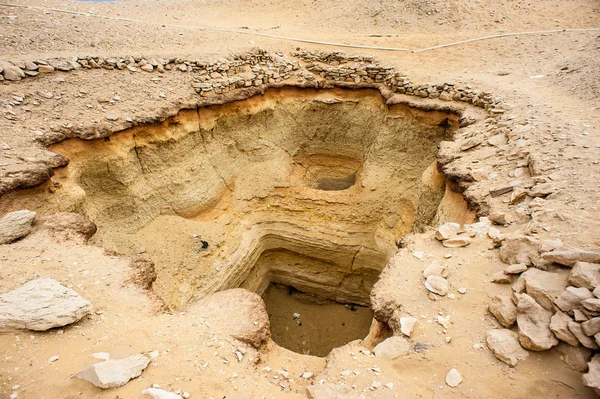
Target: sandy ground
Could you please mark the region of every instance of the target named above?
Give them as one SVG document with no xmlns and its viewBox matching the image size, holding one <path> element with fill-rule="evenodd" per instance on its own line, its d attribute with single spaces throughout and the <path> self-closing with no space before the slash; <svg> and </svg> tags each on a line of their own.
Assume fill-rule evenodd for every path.
<svg viewBox="0 0 600 399">
<path fill-rule="evenodd" d="M 261 352 L 259 364 L 236 361 L 234 350 L 237 344 L 223 337 L 206 321 L 193 321 L 181 314 L 156 313 L 160 305 L 145 293 L 123 284 L 128 272 L 126 259 L 105 255 L 102 249 L 55 242 L 39 232 L 17 243 L 0 247 L 0 293 L 38 276 L 52 277 L 74 288 L 95 304 L 95 313 L 74 326 L 44 333 L 0 334 L 0 398 L 17 392 L 19 398 L 139 398 L 141 390 L 153 384 L 188 391 L 195 397 L 217 398 L 304 397 L 303 387 L 311 382 L 298 377 L 307 370 L 321 378 L 367 389 L 374 381 L 395 387 L 373 390 L 370 397 L 595 397 L 592 391 L 582 386 L 580 374 L 565 367 L 555 352 L 533 353 L 514 370 L 496 360 L 483 343 L 486 330 L 497 325 L 486 312 L 487 299 L 503 288 L 486 282 L 489 275 L 503 267 L 487 241 L 452 253 L 453 282 L 468 287 L 468 293 L 454 301 L 431 302 L 420 284 L 410 290 L 412 312 L 422 320 L 414 341 L 431 343 L 425 353 L 414 353 L 401 362 L 385 361 L 362 354 L 357 343 L 330 356 L 326 370 L 323 358 L 296 355 L 273 344 Z M 358 2 L 265 2 L 122 1 L 115 3 L 89 3 L 33 0 L 17 3 L 145 20 L 159 25 L 122 22 L 0 6 L 0 55 L 9 60 L 82 55 L 188 56 L 197 59 L 213 59 L 257 46 L 287 52 L 297 47 L 322 48 L 318 46 L 254 36 L 160 25 L 169 24 L 225 28 L 336 42 L 416 48 L 503 32 L 595 27 L 600 25 L 600 6 L 597 1 L 462 1 Z M 600 31 L 513 37 L 483 41 L 420 53 L 362 50 L 420 82 L 458 82 L 495 93 L 514 106 L 516 117 L 523 121 L 523 141 L 547 163 L 567 177 L 566 187 L 547 202 L 548 216 L 541 221 L 541 236 L 559 237 L 568 245 L 598 251 L 600 247 L 599 177 L 600 127 Z M 0 86 L 0 100 L 7 101 L 14 95 L 45 90 L 73 98 L 82 88 L 90 94 L 90 107 L 70 108 L 65 100 L 43 101 L 24 121 L 1 120 L 0 139 L 12 148 L 0 155 L 3 170 L 16 168 L 44 150 L 32 143 L 33 129 L 61 124 L 61 118 L 100 119 L 106 110 L 96 104 L 96 97 L 118 95 L 121 99 L 113 108 L 127 114 L 164 106 L 194 94 L 187 81 L 175 75 L 165 75 L 160 84 L 140 75 L 123 76 L 102 71 L 85 71 L 64 75 L 64 82 L 51 75 Z M 70 376 L 95 361 L 90 354 L 105 351 L 116 357 L 159 350 L 160 354 L 142 376 L 117 390 L 102 391 Z M 448 253 L 428 235 L 417 237 L 411 249 L 427 252 L 429 261 Z M 459 368 L 465 381 L 454 391 L 444 385 L 444 376 L 451 367 Z M 453 325 L 446 332 L 433 318 L 450 314 Z M 412 258 L 408 264 L 419 270 L 426 263 Z M 286 370 L 292 377 L 285 378 L 275 370 Z M 49 357 L 59 355 L 59 360 L 49 365 Z"/>
</svg>

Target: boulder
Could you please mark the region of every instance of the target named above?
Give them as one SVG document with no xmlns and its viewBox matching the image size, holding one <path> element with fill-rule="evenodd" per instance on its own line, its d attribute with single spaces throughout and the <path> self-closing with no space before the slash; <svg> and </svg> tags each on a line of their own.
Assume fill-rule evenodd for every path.
<svg viewBox="0 0 600 399">
<path fill-rule="evenodd" d="M 571 332 L 568 327 L 568 323 L 572 321 L 570 317 L 561 311 L 557 311 L 551 318 L 551 321 L 549 326 L 550 328 L 557 338 L 575 347 L 580 345 L 579 341 Z"/>
<path fill-rule="evenodd" d="M 4 61 L 0 61 L 0 66 L 3 70 L 4 79 L 11 81 L 15 81 L 22 80 L 20 79 L 26 76 L 22 69 L 15 65 L 9 62 Z"/>
<path fill-rule="evenodd" d="M 553 301 L 564 291 L 567 284 L 567 277 L 564 273 L 548 272 L 533 268 L 521 275 L 524 281 L 526 293 L 533 298 L 543 307 L 548 310 L 554 310 Z"/>
<path fill-rule="evenodd" d="M 596 298 L 589 298 L 591 299 L 586 299 L 581 302 L 584 308 L 591 312 L 600 312 L 600 299 Z"/>
<path fill-rule="evenodd" d="M 561 249 L 563 246 L 561 240 L 557 239 L 546 239 L 548 240 L 543 240 L 539 248 L 539 252 L 543 254 L 544 253 Z"/>
<path fill-rule="evenodd" d="M 517 309 L 510 297 L 506 296 L 499 295 L 493 297 L 490 302 L 488 309 L 492 315 L 496 316 L 495 317 L 501 325 L 507 328 L 511 328 L 515 324 L 517 317 Z"/>
<path fill-rule="evenodd" d="M 596 354 L 588 364 L 589 369 L 588 373 L 583 375 L 583 384 L 588 387 L 594 389 L 596 393 L 600 395 L 600 354 Z"/>
<path fill-rule="evenodd" d="M 519 328 L 519 338 L 521 345 L 527 349 L 537 351 L 541 351 L 549 349 L 558 344 L 558 340 L 550 329 L 549 324 L 553 313 L 545 309 L 540 305 L 530 296 L 526 294 L 517 294 L 518 301 L 517 310 L 517 324 Z"/>
<path fill-rule="evenodd" d="M 504 269 L 504 273 L 509 275 L 518 274 L 525 272 L 529 268 L 524 264 L 520 263 L 518 264 L 514 264 L 509 266 Z"/>
<path fill-rule="evenodd" d="M 522 348 L 518 340 L 518 335 L 513 331 L 506 329 L 495 329 L 487 332 L 486 339 L 488 346 L 499 360 L 514 367 L 519 361 L 524 359 L 528 356 L 528 352 Z"/>
<path fill-rule="evenodd" d="M 406 355 L 410 349 L 410 343 L 405 339 L 398 336 L 394 336 L 386 339 L 375 347 L 373 351 L 376 357 L 380 357 L 392 360 L 400 356 Z"/>
<path fill-rule="evenodd" d="M 449 284 L 447 280 L 439 276 L 433 275 L 426 278 L 425 286 L 429 291 L 439 295 L 444 296 L 448 294 L 449 290 Z"/>
<path fill-rule="evenodd" d="M 600 253 L 593 252 L 576 249 L 571 250 L 557 250 L 549 252 L 542 254 L 542 258 L 547 261 L 556 263 L 565 266 L 572 267 L 578 262 L 596 263 L 600 263 Z"/>
<path fill-rule="evenodd" d="M 270 328 L 269 317 L 264 302 L 260 296 L 245 289 L 238 288 L 218 292 L 210 295 L 197 302 L 188 309 L 186 313 L 209 320 L 212 324 L 219 327 L 223 333 L 228 334 L 237 339 L 252 345 L 257 349 L 270 339 Z"/>
<path fill-rule="evenodd" d="M 25 329 L 37 331 L 44 331 L 52 328 L 64 326 L 78 321 L 92 310 L 92 306 L 90 302 L 78 295 L 75 291 L 63 286 L 58 282 L 52 279 L 42 278 L 43 279 L 32 280 L 19 288 L 0 296 L 0 331 L 19 329 Z"/>
<path fill-rule="evenodd" d="M 493 283 L 500 284 L 512 284 L 516 278 L 516 276 L 515 275 L 507 274 L 503 271 L 499 271 L 499 272 L 494 273 L 491 277 L 490 281 Z"/>
<path fill-rule="evenodd" d="M 588 363 L 591 358 L 592 352 L 588 349 L 584 347 L 575 347 L 565 343 L 561 343 L 554 348 L 561 354 L 561 358 L 566 365 L 575 370 L 581 372 L 588 372 Z"/>
<path fill-rule="evenodd" d="M 8 244 L 26 236 L 32 232 L 32 224 L 36 216 L 36 213 L 28 210 L 21 210 L 19 211 L 11 212 L 0 218 L 0 244 Z"/>
<path fill-rule="evenodd" d="M 600 264 L 596 264 L 584 262 L 576 262 L 572 269 L 568 279 L 568 283 L 576 287 L 584 287 L 590 290 L 594 290 L 595 288 L 600 286 Z"/>
<path fill-rule="evenodd" d="M 598 350 L 600 348 L 597 344 L 594 339 L 589 337 L 583 333 L 582 329 L 581 324 L 571 320 L 568 322 L 568 326 L 569 330 L 577 339 L 583 346 L 589 349 Z"/>
<path fill-rule="evenodd" d="M 509 264 L 524 264 L 528 266 L 539 263 L 540 256 L 538 251 L 539 243 L 535 240 L 526 236 L 515 235 L 513 236 L 506 236 L 500 249 L 500 257 L 503 262 Z"/>
<path fill-rule="evenodd" d="M 447 222 L 439 227 L 436 232 L 435 236 L 438 240 L 443 241 L 451 238 L 457 235 L 461 230 L 461 226 L 457 223 Z"/>
<path fill-rule="evenodd" d="M 310 399 L 360 399 L 365 397 L 344 384 L 332 384 L 324 383 L 326 384 L 311 385 L 307 387 L 307 397 Z"/>
<path fill-rule="evenodd" d="M 570 286 L 564 290 L 554 302 L 563 312 L 569 312 L 575 309 L 580 307 L 583 300 L 593 298 L 593 294 L 586 288 L 577 288 Z"/>
<path fill-rule="evenodd" d="M 39 222 L 40 226 L 40 229 L 49 231 L 58 241 L 66 241 L 70 240 L 78 242 L 85 242 L 94 235 L 97 230 L 97 228 L 95 224 L 84 215 L 77 213 L 61 212 L 47 216 L 41 217 Z"/>
<path fill-rule="evenodd" d="M 135 354 L 123 359 L 115 360 L 108 360 L 94 364 L 77 373 L 76 377 L 90 382 L 100 388 L 105 389 L 119 387 L 124 385 L 133 378 L 138 377 L 150 362 L 150 359 L 141 354 Z"/>
</svg>

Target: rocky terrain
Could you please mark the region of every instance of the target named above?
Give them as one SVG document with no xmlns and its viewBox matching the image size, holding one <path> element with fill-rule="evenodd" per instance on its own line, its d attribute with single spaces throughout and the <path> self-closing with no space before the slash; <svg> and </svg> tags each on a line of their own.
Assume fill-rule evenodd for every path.
<svg viewBox="0 0 600 399">
<path fill-rule="evenodd" d="M 550 397 L 595 397 L 600 385 L 600 315 L 599 166 L 598 5 L 585 0 L 547 4 L 421 1 L 367 5 L 357 1 L 332 7 L 306 1 L 293 5 L 249 2 L 241 16 L 238 2 L 155 2 L 149 14 L 144 2 L 86 3 L 31 1 L 32 8 L 0 6 L 0 194 L 0 356 L 0 396 L 14 398 L 74 397 L 241 398 Z M 271 323 L 279 323 L 261 297 L 271 283 L 292 287 L 303 301 L 368 306 L 374 317 L 367 336 L 333 349 L 325 358 L 293 352 L 272 339 Z M 421 52 L 337 49 L 321 44 L 295 43 L 282 37 L 401 49 L 419 49 L 494 33 L 588 27 L 584 30 L 494 38 Z M 290 319 L 272 330 L 287 332 L 316 327 L 306 312 L 277 308 Z"/>
</svg>

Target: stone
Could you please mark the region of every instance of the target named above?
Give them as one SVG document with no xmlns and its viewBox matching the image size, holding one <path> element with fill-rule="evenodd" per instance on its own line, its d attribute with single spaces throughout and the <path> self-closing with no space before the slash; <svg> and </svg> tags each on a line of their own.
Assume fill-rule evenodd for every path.
<svg viewBox="0 0 600 399">
<path fill-rule="evenodd" d="M 36 216 L 36 213 L 28 210 L 21 210 L 5 214 L 0 220 L 0 244 L 8 244 L 26 236 L 32 232 L 32 224 Z"/>
<path fill-rule="evenodd" d="M 417 321 L 417 318 L 411 316 L 409 317 L 401 317 L 400 320 L 400 331 L 405 335 L 409 337 L 410 337 L 413 331 L 415 325 Z"/>
<path fill-rule="evenodd" d="M 591 299 L 586 299 L 581 302 L 583 307 L 588 310 L 592 312 L 600 312 L 600 299 L 596 298 L 589 298 Z"/>
<path fill-rule="evenodd" d="M 467 246 L 471 244 L 473 240 L 469 237 L 465 236 L 457 236 L 443 241 L 442 243 L 444 247 L 451 248 L 456 248 L 463 247 Z"/>
<path fill-rule="evenodd" d="M 449 284 L 447 280 L 439 276 L 433 275 L 426 278 L 425 286 L 429 291 L 439 295 L 444 296 L 448 294 L 449 290 Z"/>
<path fill-rule="evenodd" d="M 469 233 L 470 237 L 471 236 L 475 235 L 479 237 L 483 237 L 487 234 L 491 224 L 490 220 L 486 217 L 480 217 L 478 222 L 464 225 L 464 229 L 465 233 Z"/>
<path fill-rule="evenodd" d="M 575 309 L 580 307 L 583 300 L 593 298 L 593 294 L 586 288 L 578 288 L 570 286 L 566 288 L 554 302 L 558 308 L 565 312 L 569 312 Z"/>
<path fill-rule="evenodd" d="M 576 287 L 584 287 L 590 290 L 594 290 L 596 288 L 600 286 L 600 264 L 596 264 L 584 262 L 576 262 L 572 269 L 568 279 L 568 283 Z"/>
<path fill-rule="evenodd" d="M 500 225 L 504 226 L 509 224 L 509 223 L 506 218 L 506 214 L 501 212 L 493 212 L 488 215 L 489 220 L 493 223 L 497 225 Z"/>
<path fill-rule="evenodd" d="M 600 298 L 600 286 L 598 287 L 597 287 L 592 291 L 593 295 L 597 298 Z"/>
<path fill-rule="evenodd" d="M 510 275 L 503 272 L 505 271 L 500 271 L 493 274 L 490 280 L 492 283 L 501 284 L 512 284 L 514 281 L 516 277 L 514 275 Z"/>
<path fill-rule="evenodd" d="M 541 183 L 543 184 L 538 184 L 529 190 L 528 194 L 532 197 L 544 197 L 549 195 L 559 190 L 557 188 L 554 184 L 550 183 Z"/>
<path fill-rule="evenodd" d="M 578 340 L 568 328 L 568 323 L 573 320 L 567 315 L 561 311 L 557 311 L 551 318 L 551 321 L 549 327 L 557 338 L 575 347 L 580 345 Z"/>
<path fill-rule="evenodd" d="M 457 223 L 447 222 L 438 228 L 435 234 L 435 236 L 438 240 L 443 241 L 451 238 L 457 235 L 461 230 L 461 226 Z"/>
<path fill-rule="evenodd" d="M 462 381 L 462 377 L 458 371 L 453 368 L 447 373 L 446 378 L 446 384 L 451 387 L 455 387 L 459 385 Z"/>
<path fill-rule="evenodd" d="M 583 322 L 589 320 L 589 318 L 579 309 L 574 309 L 573 312 L 573 319 L 578 322 Z"/>
<path fill-rule="evenodd" d="M 446 266 L 443 265 L 438 262 L 440 261 L 434 261 L 434 262 L 427 266 L 424 271 L 423 274 L 424 278 L 426 278 L 432 275 L 440 276 L 445 278 L 448 275 Z"/>
<path fill-rule="evenodd" d="M 151 72 L 155 69 L 154 68 L 151 64 L 147 63 L 149 64 L 144 64 L 140 66 L 140 69 L 147 72 Z"/>
<path fill-rule="evenodd" d="M 77 373 L 76 377 L 90 382 L 96 386 L 103 389 L 113 388 L 123 386 L 133 378 L 138 377 L 150 362 L 150 359 L 141 354 L 135 354 L 126 358 L 117 360 L 108 360 L 94 364 Z"/>
<path fill-rule="evenodd" d="M 581 327 L 584 334 L 588 336 L 593 336 L 600 332 L 600 317 L 595 317 L 591 319 L 582 323 L 581 322 Z"/>
<path fill-rule="evenodd" d="M 132 270 L 129 280 L 135 285 L 143 289 L 147 290 L 151 289 L 153 284 L 156 280 L 157 276 L 154 263 L 151 260 L 142 258 L 133 258 L 130 263 L 130 267 Z"/>
<path fill-rule="evenodd" d="M 511 328 L 515 324 L 517 317 L 517 308 L 509 296 L 498 295 L 492 298 L 488 307 L 489 312 L 496 318 L 501 325 L 507 328 Z"/>
<path fill-rule="evenodd" d="M 507 274 L 519 274 L 523 272 L 527 271 L 528 268 L 527 265 L 521 263 L 519 264 L 515 264 L 511 265 L 504 269 L 504 273 Z"/>
<path fill-rule="evenodd" d="M 572 250 L 557 250 L 544 253 L 542 256 L 543 259 L 549 262 L 553 262 L 565 266 L 572 267 L 578 262 L 596 263 L 600 263 L 600 253 L 575 249 Z"/>
<path fill-rule="evenodd" d="M 550 329 L 549 324 L 553 313 L 545 309 L 540 305 L 530 296 L 526 294 L 517 294 L 518 301 L 517 310 L 517 323 L 519 330 L 519 341 L 524 348 L 536 351 L 541 351 L 549 349 L 558 344 L 558 340 Z"/>
<path fill-rule="evenodd" d="M 337 384 L 323 383 L 325 384 L 312 385 L 308 386 L 306 391 L 308 399 L 360 399 L 364 397 L 364 396 L 355 391 L 351 388 L 344 384 Z"/>
<path fill-rule="evenodd" d="M 589 349 L 598 350 L 600 348 L 594 340 L 594 339 L 589 337 L 583 333 L 582 329 L 581 324 L 571 320 L 568 323 L 569 330 L 577 339 L 583 346 Z"/>
<path fill-rule="evenodd" d="M 528 357 L 528 352 L 524 349 L 523 349 L 518 340 L 518 335 L 513 331 L 506 329 L 495 329 L 487 332 L 486 339 L 487 344 L 490 349 L 498 359 L 507 364 L 514 367 L 519 361 Z"/>
<path fill-rule="evenodd" d="M 92 306 L 90 302 L 78 295 L 75 291 L 63 286 L 58 282 L 51 279 L 43 278 L 41 279 L 33 280 L 14 290 L 0 296 L 0 331 L 6 330 L 23 329 L 38 331 L 42 331 L 71 324 L 80 320 L 92 310 Z"/>
<path fill-rule="evenodd" d="M 117 121 L 119 118 L 119 116 L 113 113 L 110 113 L 105 115 L 105 118 L 110 121 Z"/>
<path fill-rule="evenodd" d="M 41 217 L 39 221 L 40 229 L 49 231 L 53 237 L 60 241 L 68 241 L 85 242 L 91 238 L 96 233 L 97 229 L 96 225 L 84 215 L 78 213 L 60 212 L 46 216 Z"/>
<path fill-rule="evenodd" d="M 537 241 L 527 236 L 513 235 L 515 236 L 506 236 L 501 246 L 499 255 L 502 261 L 510 265 L 520 263 L 528 266 L 537 264 L 539 261 L 539 254 L 538 249 L 539 245 Z"/>
<path fill-rule="evenodd" d="M 539 251 L 540 253 L 544 253 L 561 249 L 563 246 L 561 240 L 557 239 L 546 239 L 548 240 L 543 240 L 541 244 L 540 245 Z"/>
<path fill-rule="evenodd" d="M 405 355 L 409 352 L 410 348 L 410 343 L 405 339 L 398 336 L 394 336 L 386 339 L 375 347 L 373 351 L 376 357 L 380 357 L 392 360 L 398 357 Z"/>
<path fill-rule="evenodd" d="M 591 350 L 581 346 L 577 347 L 572 346 L 565 343 L 561 343 L 554 349 L 561 354 L 561 358 L 566 365 L 571 368 L 577 371 L 582 372 L 588 372 L 588 362 L 590 361 L 592 354 Z"/>
<path fill-rule="evenodd" d="M 548 272 L 533 268 L 521 275 L 524 281 L 526 293 L 533 298 L 543 307 L 548 310 L 553 310 L 554 308 L 553 304 L 555 299 L 558 298 L 565 288 L 567 284 L 567 275 L 556 272 Z"/>
<path fill-rule="evenodd" d="M 147 388 L 142 391 L 142 395 L 148 395 L 154 398 L 155 399 L 183 399 L 184 397 L 172 392 L 166 391 L 162 389 L 156 388 Z"/>
<path fill-rule="evenodd" d="M 49 65 L 38 65 L 38 72 L 43 73 L 50 73 L 55 71 L 55 68 Z"/>
<path fill-rule="evenodd" d="M 15 81 L 22 80 L 20 79 L 26 76 L 22 69 L 15 65 L 9 62 L 4 61 L 0 61 L 0 66 L 3 70 L 3 75 L 5 80 L 11 81 Z"/>
</svg>

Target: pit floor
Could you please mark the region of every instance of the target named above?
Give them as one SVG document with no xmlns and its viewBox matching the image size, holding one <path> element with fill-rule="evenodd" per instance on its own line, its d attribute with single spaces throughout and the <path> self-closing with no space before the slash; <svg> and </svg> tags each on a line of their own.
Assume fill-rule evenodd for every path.
<svg viewBox="0 0 600 399">
<path fill-rule="evenodd" d="M 355 305 L 346 305 L 327 300 L 317 301 L 313 298 L 309 299 L 303 294 L 288 287 L 271 284 L 264 295 L 264 299 L 270 319 L 272 339 L 279 345 L 298 353 L 324 357 L 335 348 L 357 339 L 362 339 L 367 336 L 373 317 L 369 308 Z M 299 314 L 299 319 L 294 319 L 294 313 Z M 300 319 L 301 325 L 297 323 Z"/>
</svg>

